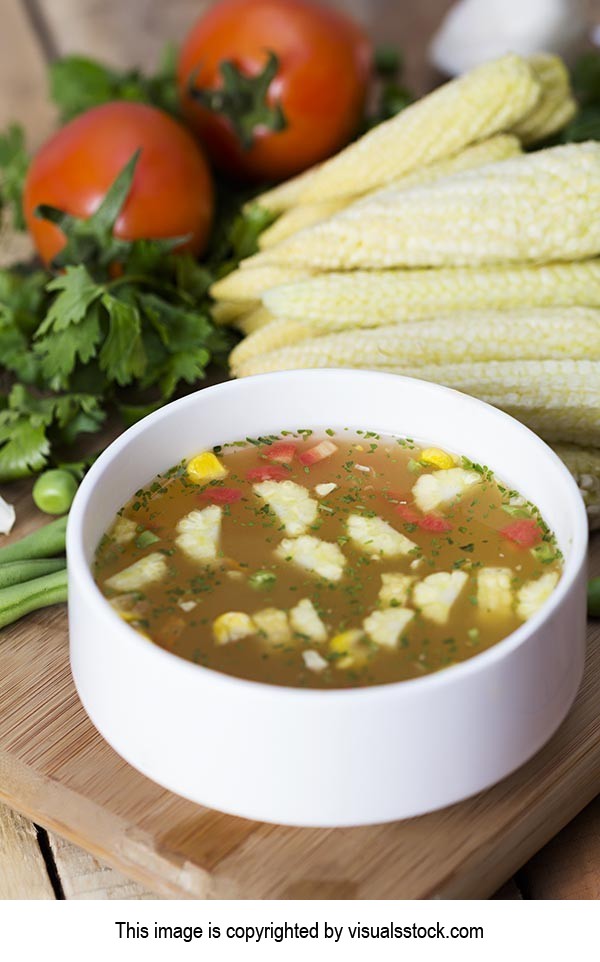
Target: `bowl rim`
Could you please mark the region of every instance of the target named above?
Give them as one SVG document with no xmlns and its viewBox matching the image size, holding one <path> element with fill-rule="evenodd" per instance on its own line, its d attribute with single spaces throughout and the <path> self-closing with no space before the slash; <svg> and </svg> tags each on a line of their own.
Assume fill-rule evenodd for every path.
<svg viewBox="0 0 600 962">
<path fill-rule="evenodd" d="M 362 700 L 391 697 L 416 696 L 422 691 L 443 687 L 483 671 L 521 647 L 562 604 L 587 562 L 588 524 L 584 503 L 574 478 L 552 448 L 522 422 L 484 401 L 435 382 L 393 373 L 349 368 L 307 369 L 254 375 L 240 380 L 232 379 L 210 385 L 170 402 L 129 427 L 108 445 L 93 464 L 81 483 L 70 510 L 67 528 L 67 554 L 69 594 L 73 585 L 91 612 L 99 607 L 131 646 L 144 656 L 182 676 L 204 678 L 209 683 L 259 697 L 306 701 L 356 698 Z M 475 406 L 485 408 L 490 416 L 511 424 L 511 428 L 521 432 L 532 446 L 550 460 L 562 475 L 572 495 L 571 504 L 574 521 L 571 533 L 571 554 L 565 563 L 560 581 L 538 612 L 508 635 L 487 649 L 456 664 L 421 677 L 363 687 L 319 689 L 278 685 L 235 676 L 193 662 L 163 648 L 122 620 L 96 585 L 85 555 L 83 528 L 84 516 L 94 498 L 96 484 L 110 464 L 135 437 L 156 427 L 164 419 L 172 416 L 174 410 L 194 406 L 205 392 L 226 393 L 236 389 L 236 385 L 256 382 L 288 380 L 290 375 L 316 377 L 325 379 L 340 375 L 355 378 L 397 379 L 424 387 L 442 395 L 458 395 Z"/>
</svg>

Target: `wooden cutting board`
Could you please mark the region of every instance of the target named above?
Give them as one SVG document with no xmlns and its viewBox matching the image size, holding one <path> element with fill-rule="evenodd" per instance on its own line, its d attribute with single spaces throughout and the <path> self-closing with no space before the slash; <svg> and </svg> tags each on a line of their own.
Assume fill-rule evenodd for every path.
<svg viewBox="0 0 600 962">
<path fill-rule="evenodd" d="M 587 671 L 577 702 L 559 732 L 532 761 L 493 789 L 440 812 L 385 826 L 324 830 L 277 827 L 226 816 L 185 801 L 153 784 L 122 761 L 93 728 L 78 699 L 69 670 L 67 626 L 64 607 L 38 613 L 0 633 L 0 800 L 97 855 L 160 894 L 186 898 L 374 899 L 487 897 L 570 820 L 600 791 L 600 622 L 590 625 Z M 17 488 L 18 537 L 45 520 L 33 507 L 27 484 Z M 600 539 L 596 538 L 592 551 L 592 569 L 600 574 Z"/>
</svg>

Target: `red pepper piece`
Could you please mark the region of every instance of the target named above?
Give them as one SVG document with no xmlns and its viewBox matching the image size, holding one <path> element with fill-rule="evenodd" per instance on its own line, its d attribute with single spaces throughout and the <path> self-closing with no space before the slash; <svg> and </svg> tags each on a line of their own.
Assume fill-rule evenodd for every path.
<svg viewBox="0 0 600 962">
<path fill-rule="evenodd" d="M 453 526 L 446 518 L 432 514 L 426 514 L 418 522 L 420 527 L 425 531 L 437 533 L 442 533 L 451 531 Z"/>
<path fill-rule="evenodd" d="M 405 522 L 419 525 L 421 521 L 421 517 L 415 509 L 406 504 L 398 504 L 395 509 L 395 510 Z"/>
<path fill-rule="evenodd" d="M 539 544 L 542 538 L 542 533 L 539 526 L 535 520 L 531 519 L 519 519 L 504 527 L 500 532 L 503 536 L 523 547 L 531 548 Z"/>
<path fill-rule="evenodd" d="M 297 445 L 292 442 L 277 442 L 270 446 L 262 448 L 261 454 L 270 461 L 282 464 L 289 464 L 293 461 L 296 451 Z"/>
<path fill-rule="evenodd" d="M 299 461 L 305 466 L 310 466 L 319 462 L 332 455 L 338 450 L 337 446 L 332 442 L 327 440 L 323 440 L 316 445 L 305 451 L 299 455 Z"/>
<path fill-rule="evenodd" d="M 277 464 L 266 465 L 250 469 L 246 474 L 246 480 L 254 482 L 261 482 L 267 480 L 281 481 L 289 478 L 290 473 L 283 465 Z"/>
<path fill-rule="evenodd" d="M 389 490 L 385 490 L 378 492 L 388 500 L 394 502 L 403 503 L 407 503 L 410 497 L 406 492 L 401 492 Z"/>
<path fill-rule="evenodd" d="M 222 487 L 213 486 L 215 487 L 209 487 L 202 491 L 199 497 L 202 501 L 207 501 L 214 504 L 230 504 L 235 503 L 242 498 L 242 491 L 236 488 Z"/>
</svg>

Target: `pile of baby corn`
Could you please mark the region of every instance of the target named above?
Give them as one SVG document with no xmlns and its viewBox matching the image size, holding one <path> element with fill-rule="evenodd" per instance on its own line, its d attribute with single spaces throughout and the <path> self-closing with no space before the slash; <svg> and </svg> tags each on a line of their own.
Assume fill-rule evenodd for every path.
<svg viewBox="0 0 600 962">
<path fill-rule="evenodd" d="M 370 132 L 322 165 L 260 196 L 257 202 L 278 217 L 260 238 L 260 251 L 212 287 L 215 320 L 235 326 L 246 335 L 229 357 L 233 376 L 303 368 L 357 367 L 407 374 L 451 386 L 505 409 L 550 442 L 579 481 L 592 527 L 600 527 L 600 142 L 573 144 L 524 153 L 523 148 L 544 140 L 567 124 L 576 110 L 564 64 L 555 56 L 541 54 L 528 60 L 512 54 L 481 66 L 443 86 Z"/>
</svg>

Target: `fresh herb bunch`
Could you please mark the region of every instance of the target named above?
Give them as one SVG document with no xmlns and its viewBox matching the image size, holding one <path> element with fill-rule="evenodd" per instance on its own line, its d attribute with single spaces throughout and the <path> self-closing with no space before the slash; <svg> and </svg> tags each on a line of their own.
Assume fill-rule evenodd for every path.
<svg viewBox="0 0 600 962">
<path fill-rule="evenodd" d="M 174 116 L 179 117 L 179 108 L 176 81 L 177 48 L 172 43 L 165 47 L 156 73 L 145 75 L 138 69 L 120 71 L 110 68 L 96 60 L 76 55 L 67 56 L 54 61 L 49 68 L 50 97 L 58 108 L 61 122 L 65 123 L 89 109 L 114 100 L 122 100 L 146 103 L 162 109 Z"/>
<path fill-rule="evenodd" d="M 169 400 L 177 391 L 202 379 L 209 361 L 224 359 L 230 346 L 228 333 L 215 327 L 210 320 L 207 292 L 214 277 L 256 248 L 256 239 L 264 224 L 264 215 L 223 212 L 212 252 L 204 264 L 197 263 L 191 255 L 173 250 L 186 239 L 124 241 L 114 236 L 113 227 L 130 190 L 138 157 L 136 153 L 120 173 L 94 215 L 86 221 L 45 205 L 36 212 L 61 228 L 68 241 L 52 265 L 53 270 L 24 272 L 13 269 L 0 272 L 0 357 L 8 387 L 0 411 L 0 482 L 26 476 L 68 457 L 67 449 L 80 435 L 98 431 L 111 408 L 116 408 L 128 424 Z"/>
</svg>

